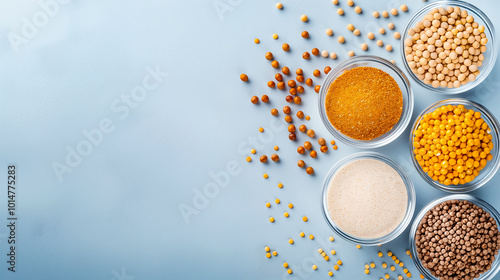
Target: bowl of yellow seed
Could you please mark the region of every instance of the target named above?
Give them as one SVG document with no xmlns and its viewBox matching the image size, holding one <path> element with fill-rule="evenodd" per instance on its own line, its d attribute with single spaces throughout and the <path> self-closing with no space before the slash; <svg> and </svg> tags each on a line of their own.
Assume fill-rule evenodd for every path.
<svg viewBox="0 0 500 280">
<path fill-rule="evenodd" d="M 410 149 L 413 163 L 421 177 L 434 187 L 447 192 L 456 193 L 465 193 L 476 189 L 484 185 L 494 176 L 500 165 L 499 148 L 499 123 L 491 112 L 480 104 L 465 99 L 455 98 L 440 101 L 433 104 L 423 111 L 414 122 L 410 136 Z"/>
</svg>

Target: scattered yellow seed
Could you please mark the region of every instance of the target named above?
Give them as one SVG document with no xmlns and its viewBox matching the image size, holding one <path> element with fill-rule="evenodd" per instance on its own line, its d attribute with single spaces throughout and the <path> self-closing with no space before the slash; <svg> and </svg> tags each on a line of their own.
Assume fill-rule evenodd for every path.
<svg viewBox="0 0 500 280">
<path fill-rule="evenodd" d="M 344 10 L 341 8 L 340 7 L 337 11 L 338 16 L 339 15 L 343 15 L 344 14 Z"/>
<path fill-rule="evenodd" d="M 405 4 L 404 4 L 400 6 L 401 11 L 405 12 L 408 11 L 408 6 Z"/>
<path fill-rule="evenodd" d="M 269 252 L 270 250 L 271 249 L 267 246 L 264 248 L 266 252 Z"/>
<path fill-rule="evenodd" d="M 268 201 L 266 204 L 267 209 L 268 208 L 272 206 L 271 205 Z"/>
<path fill-rule="evenodd" d="M 274 150 L 277 151 L 279 150 L 279 147 L 278 146 L 274 146 Z"/>
<path fill-rule="evenodd" d="M 334 270 L 339 270 L 339 266 L 338 265 L 334 265 Z"/>
<path fill-rule="evenodd" d="M 384 262 L 383 264 L 382 262 L 382 267 L 385 268 L 387 268 L 387 264 Z"/>
<path fill-rule="evenodd" d="M 345 42 L 345 38 L 343 36 L 339 36 L 337 40 L 338 40 L 339 43 L 343 44 Z"/>
<path fill-rule="evenodd" d="M 398 280 L 403 280 L 403 276 L 399 275 L 398 276 Z"/>
<path fill-rule="evenodd" d="M 289 213 L 287 212 L 285 212 L 284 215 L 287 219 L 289 217 Z"/>
<path fill-rule="evenodd" d="M 276 200 L 275 198 L 275 203 L 278 204 L 280 204 L 280 200 L 277 198 Z"/>
<path fill-rule="evenodd" d="M 389 274 L 385 274 L 385 278 L 388 279 L 390 278 L 390 275 Z"/>
<path fill-rule="evenodd" d="M 337 54 L 335 52 L 331 52 L 330 54 L 330 58 L 332 59 L 336 59 L 337 58 Z"/>
<path fill-rule="evenodd" d="M 370 266 L 367 264 L 365 264 L 365 269 L 369 269 Z"/>
<path fill-rule="evenodd" d="M 376 42 L 377 46 L 382 47 L 383 45 L 383 41 L 381 40 L 379 40 Z"/>
<path fill-rule="evenodd" d="M 259 44 L 260 42 L 261 41 L 257 38 L 255 38 L 254 41 L 255 44 Z"/>
<path fill-rule="evenodd" d="M 306 15 L 302 15 L 301 17 L 301 21 L 303 22 L 307 22 L 308 21 L 308 17 Z"/>
<path fill-rule="evenodd" d="M 349 6 L 353 6 L 354 4 L 353 0 L 348 0 L 347 3 Z"/>
<path fill-rule="evenodd" d="M 270 217 L 269 220 L 272 224 L 275 220 L 273 217 Z"/>
<path fill-rule="evenodd" d="M 279 183 L 278 186 L 279 188 L 283 188 L 283 184 L 281 183 Z"/>
<path fill-rule="evenodd" d="M 394 22 L 393 24 L 392 22 L 388 24 L 388 28 L 392 30 L 395 28 Z"/>
<path fill-rule="evenodd" d="M 361 48 L 364 52 L 365 51 L 368 49 L 368 45 L 365 43 L 364 42 L 361 46 Z"/>
<path fill-rule="evenodd" d="M 317 270 L 317 265 L 313 265 L 312 268 L 313 270 Z"/>
<path fill-rule="evenodd" d="M 313 240 L 314 239 L 314 235 L 310 234 L 312 235 L 309 235 L 309 239 Z"/>
<path fill-rule="evenodd" d="M 353 57 L 355 55 L 354 51 L 349 51 L 348 54 L 349 57 Z"/>
<path fill-rule="evenodd" d="M 358 6 L 356 6 L 354 10 L 355 10 L 356 13 L 360 14 L 362 12 L 362 8 Z"/>
<path fill-rule="evenodd" d="M 289 203 L 288 207 L 291 209 L 294 207 L 292 203 Z"/>
<path fill-rule="evenodd" d="M 355 36 L 359 36 L 360 34 L 360 30 L 359 29 L 355 29 L 353 32 L 353 33 Z"/>
<path fill-rule="evenodd" d="M 421 274 L 420 273 L 420 278 L 423 279 L 425 279 L 425 277 Z"/>
<path fill-rule="evenodd" d="M 356 245 L 356 248 L 359 249 L 361 248 L 361 245 L 357 244 L 359 245 Z"/>
<path fill-rule="evenodd" d="M 318 254 L 319 252 L 320 254 L 324 252 L 322 248 L 319 248 L 318 250 Z"/>
<path fill-rule="evenodd" d="M 286 268 L 288 267 L 288 263 L 286 262 L 282 264 L 284 265 L 283 266 Z"/>
<path fill-rule="evenodd" d="M 339 3 L 339 1 L 337 0 L 332 0 L 332 2 L 334 5 L 338 5 Z"/>
<path fill-rule="evenodd" d="M 266 172 L 263 176 L 264 179 L 267 179 L 269 177 L 267 173 Z"/>
<path fill-rule="evenodd" d="M 397 264 L 401 263 L 400 262 L 399 259 L 396 259 L 395 262 Z"/>
<path fill-rule="evenodd" d="M 251 162 L 252 160 L 250 156 L 249 155 L 246 159 L 247 162 Z"/>
<path fill-rule="evenodd" d="M 409 250 L 407 250 L 406 253 L 408 256 L 411 255 L 411 251 Z"/>
<path fill-rule="evenodd" d="M 304 237 L 305 235 L 305 233 L 304 232 L 300 232 L 299 235 L 300 237 Z"/>
<path fill-rule="evenodd" d="M 399 14 L 398 13 L 397 9 L 393 8 L 392 10 L 391 8 L 391 14 L 395 16 Z"/>
<path fill-rule="evenodd" d="M 269 258 L 271 258 L 271 254 L 270 253 L 266 253 L 266 257 Z"/>
<path fill-rule="evenodd" d="M 255 148 L 254 150 L 253 148 L 250 152 L 253 154 L 257 153 L 256 152 Z"/>
<path fill-rule="evenodd" d="M 396 260 L 397 258 L 394 254 L 392 257 L 393 260 Z"/>
<path fill-rule="evenodd" d="M 321 255 L 323 257 L 327 256 L 326 255 L 326 252 L 322 252 Z"/>
<path fill-rule="evenodd" d="M 347 28 L 349 31 L 354 31 L 355 28 L 353 24 L 349 24 L 348 23 Z"/>
<path fill-rule="evenodd" d="M 273 39 L 276 39 L 274 40 L 278 39 L 278 33 L 277 35 L 276 33 L 272 35 Z"/>
<path fill-rule="evenodd" d="M 333 272 L 331 271 L 329 271 L 328 274 L 329 276 L 333 276 Z"/>
<path fill-rule="evenodd" d="M 387 255 L 390 257 L 394 254 L 390 251 L 388 251 Z"/>
<path fill-rule="evenodd" d="M 373 17 L 378 18 L 380 15 L 378 11 L 375 11 L 372 13 Z"/>
<path fill-rule="evenodd" d="M 288 269 L 287 272 L 288 274 L 292 274 L 292 270 L 290 269 Z"/>
<path fill-rule="evenodd" d="M 405 267 L 403 271 L 405 274 L 408 273 L 408 269 L 406 268 Z"/>
<path fill-rule="evenodd" d="M 277 251 L 273 251 L 272 254 L 273 256 L 277 256 L 278 252 L 277 254 Z"/>
<path fill-rule="evenodd" d="M 379 31 L 380 34 L 385 34 L 385 32 L 386 32 L 384 28 L 380 28 Z"/>
<path fill-rule="evenodd" d="M 397 63 L 393 60 L 391 60 L 389 61 L 395 65 Z"/>
<path fill-rule="evenodd" d="M 330 236 L 329 239 L 332 243 L 334 241 L 334 237 L 332 236 Z"/>
<path fill-rule="evenodd" d="M 393 266 L 391 266 L 390 269 L 391 271 L 395 271 L 395 267 Z"/>
<path fill-rule="evenodd" d="M 306 116 L 305 119 L 309 121 L 310 120 L 310 116 Z"/>
<path fill-rule="evenodd" d="M 402 263 L 401 261 L 399 264 L 400 267 L 403 267 L 404 265 L 403 261 Z"/>
<path fill-rule="evenodd" d="M 324 257 L 325 261 L 329 261 L 329 256 L 326 256 Z"/>
<path fill-rule="evenodd" d="M 302 218 L 304 222 L 307 222 L 308 220 L 309 219 L 305 216 Z"/>
<path fill-rule="evenodd" d="M 375 268 L 376 267 L 375 263 L 372 262 L 370 265 L 371 268 Z"/>
<path fill-rule="evenodd" d="M 389 13 L 387 11 L 383 11 L 382 14 L 382 15 L 384 18 L 388 18 L 389 17 Z"/>
<path fill-rule="evenodd" d="M 405 274 L 407 275 L 406 276 L 409 278 L 411 278 L 412 274 L 409 272 Z"/>
<path fill-rule="evenodd" d="M 337 262 L 338 265 L 342 265 L 342 261 L 339 259 Z"/>
<path fill-rule="evenodd" d="M 260 131 L 261 133 L 264 132 L 264 128 L 260 127 L 259 129 L 259 133 Z"/>
<path fill-rule="evenodd" d="M 276 4 L 276 8 L 278 9 L 282 9 L 283 8 L 283 4 L 279 2 Z"/>
<path fill-rule="evenodd" d="M 365 274 L 369 274 L 370 273 L 369 269 L 365 269 L 365 272 L 364 270 Z"/>
<path fill-rule="evenodd" d="M 390 52 L 391 52 L 393 48 L 392 49 L 392 45 L 388 44 L 387 46 L 386 44 L 386 50 Z"/>
<path fill-rule="evenodd" d="M 334 255 L 336 254 L 336 251 L 335 250 L 331 250 L 331 254 Z"/>
<path fill-rule="evenodd" d="M 375 37 L 373 33 L 371 32 L 370 31 L 367 35 L 368 39 L 373 40 Z"/>
<path fill-rule="evenodd" d="M 293 244 L 294 242 L 294 240 L 293 239 L 289 239 L 289 244 Z"/>
<path fill-rule="evenodd" d="M 383 253 L 382 252 L 378 252 L 378 256 L 381 257 L 383 256 Z"/>
</svg>

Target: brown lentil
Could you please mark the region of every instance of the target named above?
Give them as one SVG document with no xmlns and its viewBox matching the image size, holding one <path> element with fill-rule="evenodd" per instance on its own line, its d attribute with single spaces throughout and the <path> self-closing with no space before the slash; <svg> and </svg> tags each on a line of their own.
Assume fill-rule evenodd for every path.
<svg viewBox="0 0 500 280">
<path fill-rule="evenodd" d="M 299 160 L 297 163 L 298 166 L 302 168 L 303 167 L 305 166 L 305 162 L 303 160 Z"/>
<path fill-rule="evenodd" d="M 289 51 L 290 49 L 290 48 L 289 44 L 285 43 L 282 45 L 282 49 L 285 51 Z"/>
<path fill-rule="evenodd" d="M 324 73 L 327 74 L 331 71 L 331 67 L 330 66 L 326 66 L 324 69 Z"/>
<path fill-rule="evenodd" d="M 266 95 L 262 95 L 261 100 L 262 102 L 267 103 L 269 101 L 269 97 Z"/>
<path fill-rule="evenodd" d="M 311 52 L 313 55 L 318 56 L 319 54 L 320 53 L 318 48 L 313 48 Z"/>
<path fill-rule="evenodd" d="M 265 58 L 268 60 L 272 60 L 273 58 L 273 54 L 270 52 L 268 52 L 265 54 Z"/>
<path fill-rule="evenodd" d="M 300 119 L 302 119 L 304 117 L 304 113 L 302 111 L 298 111 L 296 114 L 296 116 Z"/>
<path fill-rule="evenodd" d="M 285 97 L 285 101 L 289 103 L 292 103 L 293 101 L 293 96 L 291 95 L 289 95 Z"/>
<path fill-rule="evenodd" d="M 258 103 L 259 99 L 257 96 L 252 96 L 251 99 L 251 103 L 256 104 Z"/>
<path fill-rule="evenodd" d="M 268 87 L 273 88 L 275 87 L 275 82 L 274 81 L 270 81 L 267 83 Z"/>
<path fill-rule="evenodd" d="M 380 136 L 389 131 L 398 122 L 402 112 L 403 103 L 403 99 L 401 91 L 396 81 L 387 73 L 379 69 L 371 67 L 358 67 L 346 71 L 335 80 L 329 87 L 325 102 L 326 112 L 331 124 L 342 133 L 347 136 L 359 140 L 370 140 Z"/>
<path fill-rule="evenodd" d="M 286 75 L 289 75 L 290 72 L 289 68 L 285 66 L 285 67 L 282 68 L 282 73 Z"/>
<path fill-rule="evenodd" d="M 418 226 L 415 238 L 418 256 L 423 265 L 427 269 L 436 277 L 440 279 L 476 279 L 483 273 L 490 269 L 500 248 L 500 234 L 497 223 L 491 215 L 482 208 L 469 201 L 449 200 L 435 206 L 428 211 Z"/>
<path fill-rule="evenodd" d="M 288 114 L 292 113 L 291 112 L 291 108 L 288 106 L 284 106 L 283 109 L 283 113 Z"/>
<path fill-rule="evenodd" d="M 302 146 L 300 146 L 297 148 L 297 152 L 300 154 L 304 154 L 305 152 L 305 148 Z"/>
<path fill-rule="evenodd" d="M 247 82 L 248 80 L 248 76 L 246 74 L 242 74 L 241 73 L 240 78 L 243 82 Z"/>
<path fill-rule="evenodd" d="M 262 155 L 260 158 L 260 162 L 264 163 L 267 162 L 267 156 L 266 155 Z"/>
<path fill-rule="evenodd" d="M 296 139 L 296 134 L 294 133 L 290 133 L 289 135 L 289 139 L 293 141 L 294 140 Z"/>
<path fill-rule="evenodd" d="M 296 127 L 292 124 L 291 123 L 288 127 L 288 131 L 291 133 L 296 131 Z"/>
<path fill-rule="evenodd" d="M 279 156 L 276 154 L 272 154 L 271 157 L 272 161 L 276 162 L 279 161 Z"/>
<path fill-rule="evenodd" d="M 287 123 L 291 123 L 293 120 L 291 116 L 290 115 L 286 115 L 288 116 L 285 116 L 285 120 Z"/>
<path fill-rule="evenodd" d="M 309 33 L 307 31 L 303 31 L 301 34 L 302 37 L 306 39 L 309 38 Z"/>
<path fill-rule="evenodd" d="M 274 107 L 271 111 L 271 113 L 273 116 L 277 116 L 278 114 L 278 110 L 275 108 Z"/>
<path fill-rule="evenodd" d="M 302 56 L 304 60 L 305 58 L 306 60 L 310 58 L 310 56 L 309 52 L 304 52 Z"/>
<path fill-rule="evenodd" d="M 307 130 L 307 129 L 306 125 L 302 125 L 299 127 L 299 131 L 303 132 L 304 134 Z"/>
<path fill-rule="evenodd" d="M 320 70 L 316 69 L 313 71 L 313 75 L 316 77 L 319 77 L 321 73 Z"/>
</svg>

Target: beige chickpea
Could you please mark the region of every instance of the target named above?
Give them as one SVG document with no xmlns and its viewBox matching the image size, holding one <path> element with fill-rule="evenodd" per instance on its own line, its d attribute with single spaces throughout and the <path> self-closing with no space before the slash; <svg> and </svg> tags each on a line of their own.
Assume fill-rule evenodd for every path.
<svg viewBox="0 0 500 280">
<path fill-rule="evenodd" d="M 371 32 L 370 31 L 367 35 L 368 39 L 373 40 L 375 37 L 373 33 Z"/>
</svg>

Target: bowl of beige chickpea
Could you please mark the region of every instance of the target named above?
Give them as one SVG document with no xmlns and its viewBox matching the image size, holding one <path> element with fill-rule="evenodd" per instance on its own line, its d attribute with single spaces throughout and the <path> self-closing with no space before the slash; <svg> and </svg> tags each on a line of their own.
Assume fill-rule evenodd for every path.
<svg viewBox="0 0 500 280">
<path fill-rule="evenodd" d="M 407 23 L 401 42 L 402 58 L 406 69 L 411 77 L 420 85 L 427 89 L 443 94 L 457 94 L 470 90 L 485 80 L 493 68 L 497 57 L 497 48 L 494 28 L 488 17 L 478 8 L 466 2 L 455 0 L 433 2 L 417 11 Z"/>
</svg>

